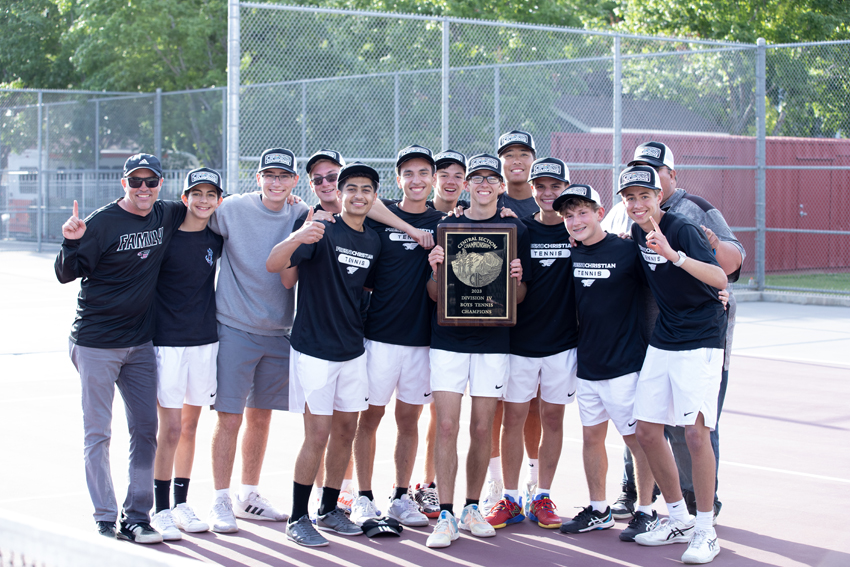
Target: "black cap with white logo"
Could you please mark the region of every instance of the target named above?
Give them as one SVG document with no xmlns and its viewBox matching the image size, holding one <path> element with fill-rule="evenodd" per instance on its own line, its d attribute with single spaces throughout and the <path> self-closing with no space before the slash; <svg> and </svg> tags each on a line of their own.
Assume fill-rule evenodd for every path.
<svg viewBox="0 0 850 567">
<path fill-rule="evenodd" d="M 484 175 L 490 172 L 502 176 L 501 162 L 497 157 L 487 154 L 478 154 L 471 157 L 468 162 L 466 179 L 468 179 L 475 174 Z"/>
<path fill-rule="evenodd" d="M 432 152 L 431 150 L 419 145 L 411 145 L 399 151 L 397 155 L 396 166 L 396 171 L 398 172 L 401 165 L 410 159 L 419 158 L 426 160 L 431 164 L 432 168 L 435 167 L 435 163 Z"/>
<path fill-rule="evenodd" d="M 602 205 L 598 192 L 589 185 L 583 184 L 573 184 L 568 187 L 557 197 L 553 203 L 553 209 L 557 211 L 569 198 L 578 198 L 593 202 L 601 207 Z"/>
<path fill-rule="evenodd" d="M 620 175 L 618 193 L 629 187 L 636 186 L 657 190 L 662 190 L 656 170 L 652 166 L 639 165 L 637 166 L 627 167 Z"/>
<path fill-rule="evenodd" d="M 569 170 L 565 163 L 559 158 L 541 158 L 533 162 L 529 179 L 531 181 L 538 178 L 547 177 L 569 184 Z"/>
<path fill-rule="evenodd" d="M 221 175 L 213 169 L 202 167 L 190 171 L 187 175 L 184 181 L 183 195 L 187 195 L 193 187 L 203 184 L 208 184 L 213 185 L 218 191 L 220 195 L 223 192 L 221 179 Z"/>
<path fill-rule="evenodd" d="M 373 181 L 375 189 L 376 191 L 379 187 L 380 177 L 377 171 L 373 168 L 361 162 L 358 161 L 345 165 L 338 174 L 338 188 L 342 190 L 345 179 L 352 177 L 366 177 Z"/>
<path fill-rule="evenodd" d="M 673 152 L 664 144 L 659 142 L 651 141 L 640 145 L 636 149 L 634 153 L 633 160 L 628 163 L 628 166 L 633 166 L 639 163 L 647 163 L 655 167 L 667 166 L 670 170 L 675 170 Z"/>
<path fill-rule="evenodd" d="M 455 163 L 461 166 L 466 172 L 467 164 L 466 156 L 460 152 L 450 149 L 445 151 L 441 152 L 434 156 L 436 167 L 438 169 L 445 167 L 451 163 Z"/>
<path fill-rule="evenodd" d="M 275 168 L 282 169 L 297 175 L 297 162 L 293 152 L 287 149 L 279 148 L 266 149 L 261 155 L 258 168 L 258 172 L 268 169 Z"/>
<path fill-rule="evenodd" d="M 526 147 L 536 154 L 536 147 L 532 136 L 530 133 L 516 130 L 500 135 L 498 143 L 497 155 L 501 156 L 502 153 L 510 146 L 519 144 Z"/>
<path fill-rule="evenodd" d="M 317 162 L 324 160 L 332 161 L 341 167 L 345 167 L 346 163 L 344 159 L 339 152 L 333 150 L 321 149 L 310 157 L 307 162 L 305 167 L 305 171 L 310 174 L 313 167 Z"/>
<path fill-rule="evenodd" d="M 139 153 L 130 157 L 125 161 L 123 175 L 125 177 L 131 176 L 133 172 L 139 169 L 148 169 L 155 173 L 158 177 L 162 177 L 162 168 L 160 160 L 155 155 L 144 153 Z"/>
</svg>

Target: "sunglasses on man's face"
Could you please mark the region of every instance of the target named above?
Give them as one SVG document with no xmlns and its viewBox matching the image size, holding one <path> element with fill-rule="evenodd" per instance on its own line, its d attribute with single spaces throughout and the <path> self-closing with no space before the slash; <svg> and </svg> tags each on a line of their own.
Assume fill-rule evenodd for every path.
<svg viewBox="0 0 850 567">
<path fill-rule="evenodd" d="M 312 184 L 315 186 L 321 185 L 323 182 L 323 180 L 330 184 L 335 184 L 338 178 L 338 174 L 332 173 L 325 176 L 321 176 L 317 175 L 312 177 Z"/>
<path fill-rule="evenodd" d="M 131 188 L 137 188 L 141 187 L 143 183 L 149 188 L 154 188 L 158 186 L 160 182 L 160 177 L 147 177 L 143 178 L 139 177 L 126 177 L 128 184 Z"/>
</svg>

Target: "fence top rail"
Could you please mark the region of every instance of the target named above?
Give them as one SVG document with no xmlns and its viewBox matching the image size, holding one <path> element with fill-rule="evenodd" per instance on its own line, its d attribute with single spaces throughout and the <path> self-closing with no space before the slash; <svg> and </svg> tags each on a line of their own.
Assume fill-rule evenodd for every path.
<svg viewBox="0 0 850 567">
<path fill-rule="evenodd" d="M 589 30 L 570 28 L 565 26 L 541 25 L 492 20 L 488 20 L 430 15 L 421 15 L 365 10 L 353 10 L 307 6 L 298 6 L 258 2 L 239 2 L 241 7 L 287 11 L 307 12 L 346 15 L 353 15 L 397 19 L 404 19 L 426 21 L 442 21 L 452 23 L 460 23 L 519 29 L 529 29 L 539 31 L 548 31 L 586 35 L 660 41 L 682 43 L 734 46 L 741 48 L 756 48 L 756 44 L 750 44 L 690 38 L 676 38 L 661 36 L 650 36 L 595 30 Z"/>
<path fill-rule="evenodd" d="M 822 46 L 827 45 L 845 45 L 850 44 L 850 40 L 829 40 L 831 41 L 808 42 L 777 44 L 767 44 L 765 48 L 770 49 L 779 48 L 800 47 Z"/>
<path fill-rule="evenodd" d="M 99 91 L 89 90 L 57 89 L 22 88 L 0 88 L 0 92 L 20 92 L 39 93 L 37 92 L 56 94 L 78 94 L 101 95 L 110 95 L 133 94 L 125 91 Z"/>
</svg>

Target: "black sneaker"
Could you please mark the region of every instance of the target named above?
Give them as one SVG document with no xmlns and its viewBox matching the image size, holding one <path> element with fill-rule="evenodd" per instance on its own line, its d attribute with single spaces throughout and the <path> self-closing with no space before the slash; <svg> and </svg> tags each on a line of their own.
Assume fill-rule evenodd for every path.
<svg viewBox="0 0 850 567">
<path fill-rule="evenodd" d="M 657 511 L 653 511 L 651 516 L 640 511 L 636 511 L 632 519 L 624 530 L 619 534 L 619 540 L 627 542 L 634 542 L 635 535 L 651 531 L 658 521 Z"/>
<path fill-rule="evenodd" d="M 100 535 L 114 539 L 116 537 L 115 526 L 115 522 L 103 521 L 97 521 L 96 524 L 99 535 Z"/>
<path fill-rule="evenodd" d="M 120 521 L 120 529 L 116 535 L 117 539 L 131 541 L 138 543 L 145 544 L 161 543 L 163 539 L 162 535 L 151 527 L 149 523 L 145 522 L 141 523 L 131 523 L 124 521 Z"/>
<path fill-rule="evenodd" d="M 618 498 L 611 506 L 611 511 L 613 518 L 619 520 L 632 518 L 635 511 L 635 506 L 637 498 L 636 489 L 625 484 L 622 487 L 622 491 Z"/>
<path fill-rule="evenodd" d="M 611 512 L 611 508 L 607 506 L 605 512 L 598 512 L 593 510 L 592 506 L 588 506 L 570 521 L 562 524 L 559 530 L 563 533 L 582 533 L 595 530 L 607 529 L 615 525 L 615 522 Z"/>
</svg>

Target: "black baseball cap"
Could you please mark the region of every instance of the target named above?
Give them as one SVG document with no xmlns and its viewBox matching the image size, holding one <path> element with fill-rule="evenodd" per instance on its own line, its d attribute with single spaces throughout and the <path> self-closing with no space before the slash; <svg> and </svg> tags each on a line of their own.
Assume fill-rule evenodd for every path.
<svg viewBox="0 0 850 567">
<path fill-rule="evenodd" d="M 569 170 L 565 163 L 559 158 L 542 158 L 538 159 L 533 162 L 529 179 L 530 181 L 542 177 L 549 177 L 563 182 L 569 185 Z"/>
<path fill-rule="evenodd" d="M 497 155 L 501 156 L 507 147 L 518 144 L 526 147 L 532 151 L 536 156 L 536 147 L 532 135 L 527 132 L 517 130 L 513 130 L 500 136 L 498 143 Z"/>
<path fill-rule="evenodd" d="M 466 175 L 466 179 L 468 179 L 475 173 L 482 171 L 488 171 L 496 174 L 501 177 L 502 175 L 501 161 L 496 157 L 489 154 L 478 154 L 469 158 Z"/>
<path fill-rule="evenodd" d="M 328 160 L 333 162 L 342 167 L 343 167 L 347 164 L 341 154 L 335 150 L 321 149 L 310 157 L 307 162 L 304 170 L 309 174 L 316 163 L 323 160 Z"/>
<path fill-rule="evenodd" d="M 139 169 L 148 169 L 154 172 L 158 177 L 162 177 L 162 168 L 160 160 L 155 155 L 144 153 L 140 153 L 129 157 L 124 164 L 123 176 L 126 177 L 130 176 L 133 172 Z"/>
<path fill-rule="evenodd" d="M 467 166 L 467 161 L 466 157 L 463 153 L 451 149 L 441 152 L 434 156 L 436 168 L 439 169 L 446 166 L 451 163 L 455 163 L 461 166 L 466 172 Z"/>
<path fill-rule="evenodd" d="M 380 181 L 380 177 L 377 171 L 373 168 L 361 162 L 358 161 L 345 165 L 339 172 L 338 177 L 337 186 L 341 189 L 346 179 L 350 177 L 366 177 L 373 181 L 376 190 L 378 189 Z"/>
<path fill-rule="evenodd" d="M 595 203 L 601 207 L 602 205 L 598 192 L 589 185 L 583 184 L 573 184 L 568 187 L 557 197 L 553 203 L 553 209 L 557 211 L 569 198 L 580 198 Z"/>
<path fill-rule="evenodd" d="M 432 168 L 436 167 L 435 161 L 431 150 L 419 145 L 411 145 L 399 151 L 397 155 L 396 166 L 396 170 L 398 173 L 400 165 L 407 161 L 416 158 L 424 159 L 431 164 Z"/>
<path fill-rule="evenodd" d="M 402 525 L 395 519 L 386 516 L 381 518 L 374 518 L 364 521 L 361 528 L 367 537 L 386 536 L 392 536 L 399 537 L 403 529 Z"/>
<path fill-rule="evenodd" d="M 183 195 L 187 195 L 192 188 L 198 185 L 205 184 L 213 185 L 218 191 L 220 196 L 223 191 L 220 174 L 214 170 L 206 167 L 202 167 L 191 170 L 187 175 L 184 181 Z"/>
<path fill-rule="evenodd" d="M 634 186 L 638 186 L 656 190 L 662 190 L 656 170 L 650 166 L 639 165 L 628 167 L 620 174 L 618 193 L 622 192 L 626 188 Z"/>
<path fill-rule="evenodd" d="M 272 148 L 264 151 L 261 155 L 258 168 L 258 172 L 268 169 L 275 168 L 282 169 L 297 175 L 297 162 L 293 152 L 287 149 L 279 148 Z"/>
<path fill-rule="evenodd" d="M 628 166 L 634 166 L 639 162 L 648 163 L 655 167 L 667 166 L 670 170 L 675 170 L 673 154 L 668 146 L 660 142 L 651 141 L 639 145 L 635 150 L 633 160 L 628 163 Z"/>
</svg>

